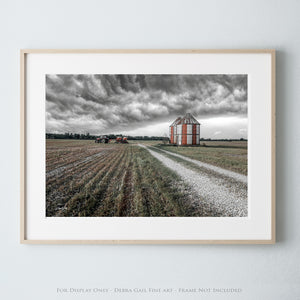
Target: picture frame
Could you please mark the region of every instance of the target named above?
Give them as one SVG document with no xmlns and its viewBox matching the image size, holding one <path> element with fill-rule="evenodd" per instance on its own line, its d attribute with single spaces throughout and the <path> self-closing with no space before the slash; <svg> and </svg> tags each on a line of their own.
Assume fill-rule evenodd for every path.
<svg viewBox="0 0 300 300">
<path fill-rule="evenodd" d="M 20 163 L 20 243 L 25 244 L 275 244 L 275 188 L 276 184 L 275 167 L 275 50 L 263 49 L 188 50 L 167 49 L 163 50 L 114 50 L 24 49 L 20 51 L 20 89 L 21 93 L 20 112 Z M 189 75 L 209 75 L 210 80 L 217 80 L 213 76 L 246 74 L 248 113 L 248 148 L 247 215 L 242 217 L 192 217 L 173 216 L 165 217 L 158 216 L 144 217 L 140 216 L 110 217 L 47 216 L 45 212 L 45 101 L 45 94 L 47 74 L 116 74 Z"/>
</svg>

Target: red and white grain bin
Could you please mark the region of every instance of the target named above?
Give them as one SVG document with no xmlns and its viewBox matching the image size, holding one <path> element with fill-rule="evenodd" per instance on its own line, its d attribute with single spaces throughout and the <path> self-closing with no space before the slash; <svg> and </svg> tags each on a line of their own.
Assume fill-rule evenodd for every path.
<svg viewBox="0 0 300 300">
<path fill-rule="evenodd" d="M 170 126 L 170 143 L 172 144 L 176 144 L 175 140 L 177 133 L 177 124 L 180 122 L 181 118 L 182 117 L 178 117 Z"/>
<path fill-rule="evenodd" d="M 188 113 L 182 118 L 177 118 L 170 126 L 170 142 L 171 144 L 182 145 L 199 145 L 200 143 L 200 123 L 189 113 Z"/>
</svg>

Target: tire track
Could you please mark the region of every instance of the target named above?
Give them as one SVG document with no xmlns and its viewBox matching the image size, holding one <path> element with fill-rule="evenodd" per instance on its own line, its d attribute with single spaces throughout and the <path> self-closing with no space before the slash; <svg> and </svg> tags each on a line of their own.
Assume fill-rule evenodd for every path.
<svg viewBox="0 0 300 300">
<path fill-rule="evenodd" d="M 55 175 L 57 176 L 61 175 L 61 174 L 64 170 L 68 169 L 72 170 L 74 168 L 91 161 L 95 159 L 96 158 L 100 157 L 107 153 L 107 151 L 103 150 L 105 151 L 102 151 L 84 158 L 79 161 L 77 160 L 73 162 L 60 167 L 56 168 L 53 170 L 49 171 L 46 173 L 46 177 L 48 178 Z"/>
<path fill-rule="evenodd" d="M 175 172 L 182 177 L 182 178 L 191 188 L 194 194 L 199 196 L 194 201 L 198 203 L 199 206 L 205 206 L 214 212 L 214 216 L 229 217 L 245 217 L 248 215 L 247 202 L 247 189 L 241 187 L 241 183 L 228 180 L 228 177 L 233 178 L 227 175 L 235 172 L 228 171 L 231 173 L 224 172 L 222 177 L 220 176 L 213 176 L 213 173 L 209 174 L 205 172 L 197 172 L 187 168 L 182 164 L 160 153 L 156 152 L 141 144 L 137 144 L 141 147 L 147 149 L 150 153 L 152 155 L 160 161 L 167 167 Z M 206 169 L 215 170 L 215 167 L 207 164 L 204 165 L 210 167 Z"/>
</svg>

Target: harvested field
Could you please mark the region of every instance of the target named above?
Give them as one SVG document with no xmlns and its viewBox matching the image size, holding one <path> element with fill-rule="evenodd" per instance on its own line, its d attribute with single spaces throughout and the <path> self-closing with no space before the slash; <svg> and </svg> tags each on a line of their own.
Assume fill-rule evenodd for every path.
<svg viewBox="0 0 300 300">
<path fill-rule="evenodd" d="M 135 141 L 128 144 L 97 144 L 89 140 L 46 140 L 46 216 L 67 217 L 169 217 L 175 216 L 228 217 L 247 216 L 247 177 L 242 172 L 236 173 L 233 162 L 241 166 L 239 155 L 236 151 L 248 151 L 243 148 L 183 147 L 175 147 L 161 144 L 154 141 L 146 142 L 141 144 Z M 221 161 L 230 154 L 230 167 L 224 168 L 217 158 Z M 211 165 L 206 161 L 215 161 Z"/>
<path fill-rule="evenodd" d="M 47 140 L 46 159 L 46 216 L 60 216 L 64 217 L 73 216 L 105 216 L 109 217 L 120 216 L 201 216 L 201 211 L 192 202 L 192 195 L 183 181 L 176 173 L 167 168 L 158 160 L 151 155 L 147 150 L 135 145 L 103 144 L 96 144 L 92 141 L 72 140 Z"/>
</svg>

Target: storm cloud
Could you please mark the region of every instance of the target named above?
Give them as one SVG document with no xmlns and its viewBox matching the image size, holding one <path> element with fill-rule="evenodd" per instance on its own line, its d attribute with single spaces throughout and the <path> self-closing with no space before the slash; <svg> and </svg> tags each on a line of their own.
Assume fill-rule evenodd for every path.
<svg viewBox="0 0 300 300">
<path fill-rule="evenodd" d="M 143 127 L 171 121 L 189 111 L 199 120 L 221 117 L 238 117 L 245 118 L 247 114 L 247 75 L 109 75 L 50 75 L 46 76 L 46 131 L 59 133 L 70 132 L 98 134 L 119 132 L 123 130 L 130 131 Z"/>
</svg>

